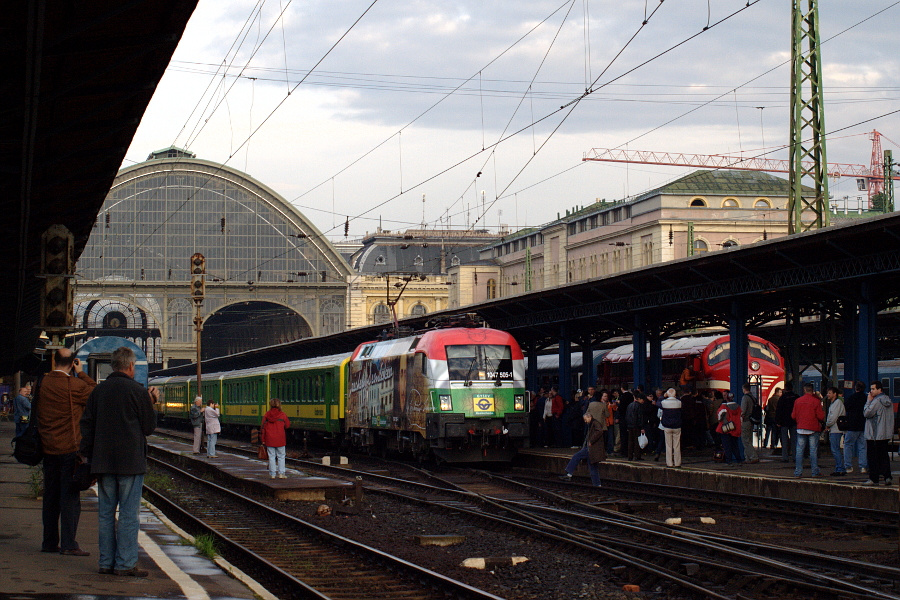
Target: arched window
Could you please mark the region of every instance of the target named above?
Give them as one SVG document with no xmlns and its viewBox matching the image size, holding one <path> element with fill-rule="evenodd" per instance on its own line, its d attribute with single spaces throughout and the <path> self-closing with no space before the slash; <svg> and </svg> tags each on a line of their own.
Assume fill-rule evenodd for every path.
<svg viewBox="0 0 900 600">
<path fill-rule="evenodd" d="M 707 203 L 704 198 L 696 197 L 690 201 L 689 206 L 694 207 L 706 207 Z"/>
<path fill-rule="evenodd" d="M 754 201 L 754 205 L 753 205 L 755 209 L 771 209 L 771 204 L 769 200 L 764 198 L 759 198 Z"/>
<path fill-rule="evenodd" d="M 425 306 L 420 303 L 416 303 L 410 311 L 410 317 L 416 317 L 423 316 L 427 314 L 427 310 Z"/>
<path fill-rule="evenodd" d="M 723 208 L 740 208 L 740 204 L 738 200 L 734 198 L 727 198 L 723 200 L 722 205 Z"/>
<path fill-rule="evenodd" d="M 175 342 L 190 342 L 192 339 L 193 324 L 192 319 L 192 306 L 189 300 L 181 298 L 170 300 L 168 307 L 168 315 L 166 325 L 166 334 L 168 341 Z"/>
<path fill-rule="evenodd" d="M 321 324 L 320 335 L 325 335 L 342 332 L 344 328 L 344 308 L 341 302 L 334 300 L 324 300 L 321 305 Z"/>
<path fill-rule="evenodd" d="M 389 323 L 391 320 L 391 313 L 389 307 L 385 304 L 381 303 L 381 304 L 376 305 L 373 311 L 373 320 L 376 325 L 385 323 Z"/>
<path fill-rule="evenodd" d="M 722 248 L 727 248 L 734 247 L 739 245 L 737 241 L 733 239 L 726 239 L 722 244 Z"/>
<path fill-rule="evenodd" d="M 709 244 L 705 241 L 701 239 L 695 239 L 693 243 L 693 248 L 694 254 L 704 253 L 709 251 Z"/>
<path fill-rule="evenodd" d="M 487 299 L 496 299 L 496 294 L 497 285 L 495 279 L 492 278 L 487 281 Z"/>
</svg>

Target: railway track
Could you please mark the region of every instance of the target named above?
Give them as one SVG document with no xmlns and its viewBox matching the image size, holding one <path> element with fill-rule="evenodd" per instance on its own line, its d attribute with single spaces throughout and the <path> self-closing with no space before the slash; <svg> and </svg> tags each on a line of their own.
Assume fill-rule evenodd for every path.
<svg viewBox="0 0 900 600">
<path fill-rule="evenodd" d="M 281 598 L 424 600 L 455 598 L 478 600 L 499 600 L 498 597 L 341 536 L 275 509 L 234 491 L 193 475 L 175 466 L 151 457 L 151 464 L 178 479 L 183 484 L 164 492 L 147 487 L 147 492 L 153 502 L 173 520 L 194 533 L 203 531 L 211 533 L 224 545 L 229 559 L 243 566 Z"/>
<path fill-rule="evenodd" d="M 900 598 L 900 569 L 784 546 L 749 541 L 617 512 L 597 505 L 597 491 L 595 487 L 567 484 L 570 489 L 577 488 L 576 494 L 591 500 L 584 501 L 509 479 L 476 472 L 458 472 L 443 478 L 446 488 L 458 490 L 464 499 L 479 496 L 482 503 L 495 505 L 507 525 L 541 531 L 548 535 L 586 545 L 611 559 L 617 557 L 609 551 L 616 551 L 628 568 L 643 570 L 645 575 L 638 579 L 657 586 L 658 573 L 635 557 L 669 571 L 664 578 L 670 583 L 684 584 L 685 574 L 690 574 L 694 583 L 701 579 L 704 590 L 742 595 L 753 589 L 753 597 Z M 516 492 L 531 496 L 533 500 L 525 502 L 509 498 Z M 461 504 L 435 503 L 459 511 L 467 511 Z M 485 480 L 495 483 L 493 491 Z"/>
<path fill-rule="evenodd" d="M 874 533 L 895 538 L 898 534 L 897 513 L 855 507 L 839 506 L 795 500 L 672 486 L 645 482 L 605 479 L 603 483 L 603 494 L 618 494 L 624 497 L 637 498 L 668 503 L 674 502 L 683 507 L 703 507 L 707 511 L 785 519 L 793 523 L 803 523 L 819 527 L 825 526 L 840 530 L 865 534 Z M 515 480 L 555 485 L 559 482 L 542 475 L 516 475 Z"/>
<path fill-rule="evenodd" d="M 514 528 L 524 535 L 536 535 L 552 544 L 563 544 L 586 554 L 607 568 L 617 579 L 639 584 L 645 589 L 666 589 L 676 595 L 685 593 L 710 598 L 752 598 L 897 599 L 897 583 L 900 579 L 899 569 L 771 544 L 764 544 L 667 524 L 597 506 L 597 488 L 564 483 L 564 491 L 547 490 L 548 481 L 528 482 L 464 470 L 450 470 L 440 475 L 402 464 L 383 462 L 384 468 L 365 470 L 332 469 L 345 477 L 363 478 L 368 493 L 381 493 L 405 502 L 458 513 L 498 530 Z M 306 470 L 328 470 L 312 461 L 290 461 Z"/>
</svg>

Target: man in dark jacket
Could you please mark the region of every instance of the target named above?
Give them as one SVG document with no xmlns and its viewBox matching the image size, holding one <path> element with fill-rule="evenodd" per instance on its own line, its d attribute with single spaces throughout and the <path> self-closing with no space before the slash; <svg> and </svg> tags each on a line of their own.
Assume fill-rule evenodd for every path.
<svg viewBox="0 0 900 600">
<path fill-rule="evenodd" d="M 866 440 L 864 433 L 866 420 L 863 413 L 864 407 L 868 399 L 865 391 L 867 386 L 861 381 L 856 381 L 854 385 L 854 392 L 845 399 L 845 407 L 847 419 L 847 427 L 844 432 L 844 463 L 847 473 L 853 473 L 852 458 L 856 456 L 861 473 L 866 474 L 868 468 Z"/>
<path fill-rule="evenodd" d="M 791 416 L 794 408 L 794 402 L 799 396 L 790 389 L 786 389 L 780 399 L 775 414 L 776 424 L 780 429 L 782 451 L 781 458 L 782 462 L 789 462 L 791 457 L 795 455 L 796 441 L 796 423 Z"/>
<path fill-rule="evenodd" d="M 61 348 L 54 352 L 54 369 L 43 377 L 39 390 L 38 426 L 44 454 L 43 464 L 44 488 L 42 507 L 43 535 L 42 552 L 59 552 L 64 555 L 89 556 L 88 552 L 81 550 L 75 538 L 81 510 L 80 491 L 71 484 L 78 459 L 77 454 L 81 439 L 78 425 L 88 398 L 97 383 L 83 372 L 82 366 L 69 349 Z"/>
<path fill-rule="evenodd" d="M 137 567 L 140 499 L 146 464 L 146 439 L 155 429 L 155 412 L 152 405 L 158 398 L 158 391 L 153 387 L 146 389 L 134 380 L 136 356 L 128 347 L 120 347 L 112 353 L 111 365 L 113 372 L 105 381 L 96 387 L 88 400 L 81 422 L 81 453 L 90 460 L 92 473 L 98 476 L 99 573 L 125 576 L 146 577 L 148 572 Z M 115 518 L 117 506 L 119 510 L 118 525 Z"/>
</svg>

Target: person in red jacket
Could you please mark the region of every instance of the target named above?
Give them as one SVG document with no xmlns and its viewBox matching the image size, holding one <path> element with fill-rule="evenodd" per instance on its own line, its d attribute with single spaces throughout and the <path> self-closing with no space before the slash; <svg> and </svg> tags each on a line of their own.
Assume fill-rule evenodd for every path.
<svg viewBox="0 0 900 600">
<path fill-rule="evenodd" d="M 804 449 L 809 446 L 811 470 L 812 477 L 821 477 L 817 453 L 820 433 L 822 429 L 822 424 L 825 420 L 825 415 L 821 399 L 814 394 L 814 387 L 810 382 L 803 385 L 804 395 L 795 400 L 791 416 L 797 424 L 797 443 L 795 457 L 795 466 L 794 477 L 802 477 Z"/>
<path fill-rule="evenodd" d="M 286 430 L 291 426 L 288 417 L 281 409 L 281 403 L 279 399 L 273 397 L 270 401 L 270 410 L 263 416 L 260 434 L 262 444 L 266 446 L 268 455 L 268 464 L 269 474 L 272 479 L 276 478 L 276 472 L 278 478 L 286 478 L 285 469 L 286 435 Z"/>
</svg>

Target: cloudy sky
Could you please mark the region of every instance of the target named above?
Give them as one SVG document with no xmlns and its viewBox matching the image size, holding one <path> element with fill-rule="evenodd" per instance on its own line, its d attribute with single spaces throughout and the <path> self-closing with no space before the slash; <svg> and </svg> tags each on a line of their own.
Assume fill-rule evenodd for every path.
<svg viewBox="0 0 900 600">
<path fill-rule="evenodd" d="M 640 193 L 691 171 L 685 168 L 581 161 L 592 148 L 621 148 L 707 154 L 730 153 L 787 159 L 790 75 L 790 1 L 784 0 L 498 0 L 477 2 L 469 0 L 202 0 L 146 113 L 123 166 L 144 160 L 150 151 L 175 145 L 246 172 L 286 197 L 333 240 L 342 238 L 344 220 L 349 217 L 351 239 L 378 228 L 398 230 L 420 225 L 488 228 L 537 226 L 569 208 Z M 882 116 L 900 109 L 897 27 L 900 2 L 887 0 L 825 1 L 820 8 L 825 90 L 829 162 L 869 164 L 872 146 L 866 132 L 880 130 L 885 150 L 900 139 L 900 114 Z M 839 179 L 831 185 L 834 197 L 858 196 L 855 179 Z"/>
</svg>

